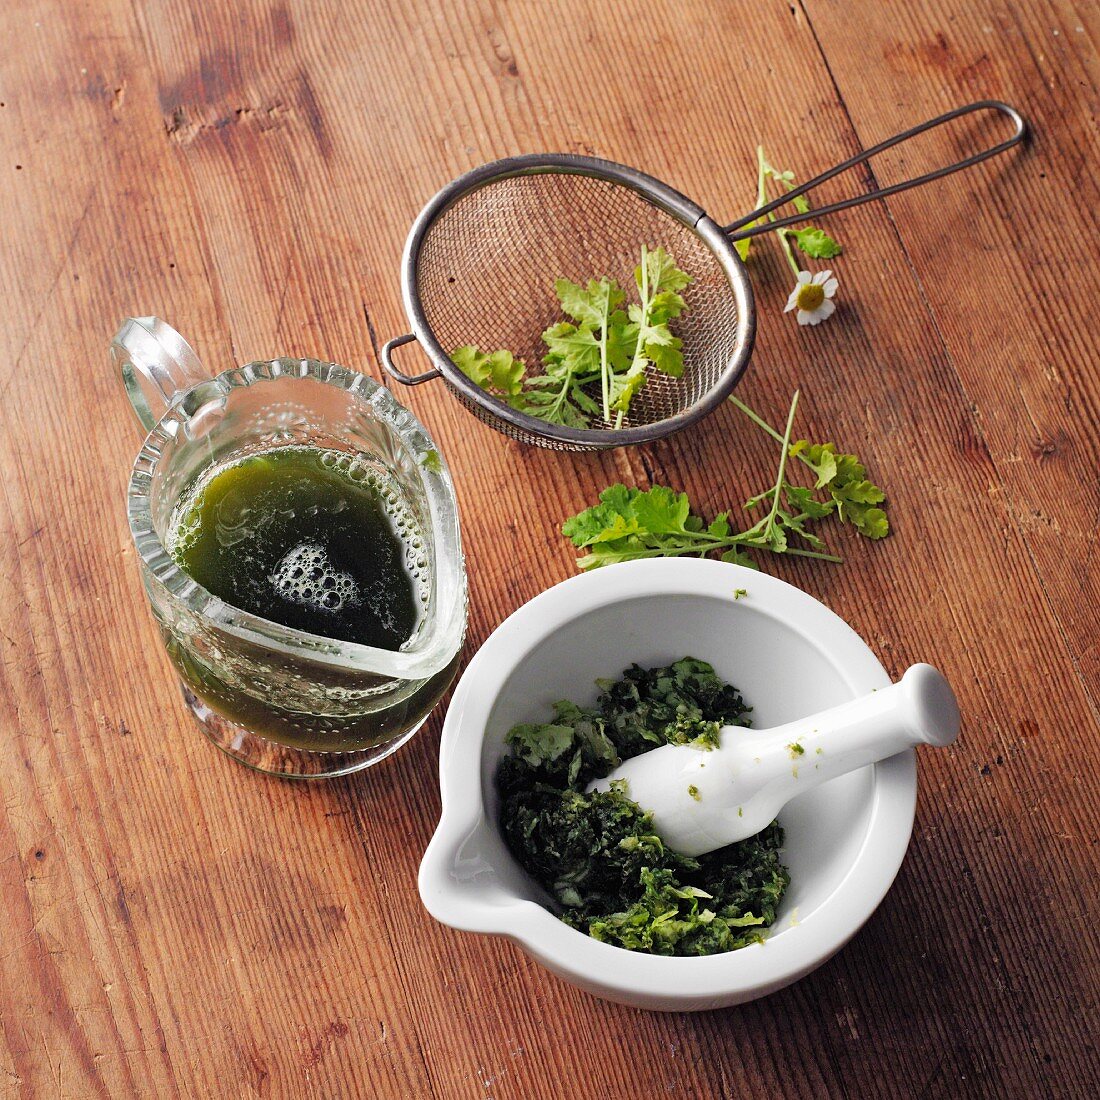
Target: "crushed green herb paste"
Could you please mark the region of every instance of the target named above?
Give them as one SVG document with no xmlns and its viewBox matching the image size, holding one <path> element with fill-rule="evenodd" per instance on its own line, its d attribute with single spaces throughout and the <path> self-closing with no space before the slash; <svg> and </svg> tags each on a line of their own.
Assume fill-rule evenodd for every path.
<svg viewBox="0 0 1100 1100">
<path fill-rule="evenodd" d="M 750 710 L 737 690 L 721 681 L 708 663 L 686 657 L 668 667 L 645 670 L 635 664 L 618 680 L 596 680 L 601 692 L 595 707 L 584 708 L 567 701 L 556 703 L 551 723 L 516 725 L 507 737 L 511 752 L 500 761 L 496 778 L 501 797 L 501 825 L 507 844 L 522 866 L 561 905 L 561 920 L 603 942 L 659 955 L 706 955 L 733 950 L 764 939 L 763 930 L 773 923 L 790 875 L 779 860 L 783 833 L 775 821 L 756 836 L 694 859 L 667 848 L 655 832 L 651 815 L 642 811 L 619 784 L 608 792 L 584 793 L 589 782 L 607 775 L 624 760 L 667 743 L 715 747 L 722 725 L 748 726 Z"/>
</svg>

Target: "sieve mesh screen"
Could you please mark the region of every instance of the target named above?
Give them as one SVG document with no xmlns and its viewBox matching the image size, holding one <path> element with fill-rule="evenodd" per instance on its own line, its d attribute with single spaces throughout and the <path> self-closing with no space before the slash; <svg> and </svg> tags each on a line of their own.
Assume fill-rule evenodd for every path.
<svg viewBox="0 0 1100 1100">
<path fill-rule="evenodd" d="M 429 328 L 447 354 L 463 344 L 477 344 L 484 352 L 504 348 L 526 361 L 529 374 L 541 373 L 543 329 L 564 318 L 553 285 L 559 276 L 581 283 L 606 274 L 617 281 L 631 301 L 636 295 L 633 271 L 640 261 L 641 246 L 663 247 L 694 280 L 683 293 L 689 309 L 672 326 L 683 341 L 684 373 L 678 380 L 653 370 L 633 402 L 624 427 L 652 425 L 685 411 L 716 385 L 729 368 L 738 335 L 739 314 L 729 278 L 711 247 L 692 229 L 627 186 L 611 180 L 560 171 L 543 172 L 501 177 L 459 196 L 426 227 L 417 260 L 413 285 Z M 484 421 L 520 441 L 561 449 L 586 449 L 584 444 L 554 438 L 556 426 L 536 422 L 525 428 L 507 422 L 497 415 L 502 404 L 487 394 L 475 401 L 451 387 L 464 404 Z M 592 428 L 613 427 L 601 419 L 593 419 Z"/>
</svg>

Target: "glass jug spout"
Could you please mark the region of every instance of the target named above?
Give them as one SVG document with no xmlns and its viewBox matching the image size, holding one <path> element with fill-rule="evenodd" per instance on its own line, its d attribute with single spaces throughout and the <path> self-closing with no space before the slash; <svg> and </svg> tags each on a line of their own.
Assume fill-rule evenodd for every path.
<svg viewBox="0 0 1100 1100">
<path fill-rule="evenodd" d="M 151 431 L 161 417 L 183 393 L 211 377 L 188 342 L 170 325 L 155 316 L 125 319 L 111 343 L 110 350 L 113 363 L 120 371 L 127 396 L 144 432 Z"/>
</svg>

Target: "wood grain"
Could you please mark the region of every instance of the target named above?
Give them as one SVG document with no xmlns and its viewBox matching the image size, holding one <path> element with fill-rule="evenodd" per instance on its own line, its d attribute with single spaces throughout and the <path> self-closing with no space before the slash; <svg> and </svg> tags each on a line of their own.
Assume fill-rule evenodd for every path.
<svg viewBox="0 0 1100 1100">
<path fill-rule="evenodd" d="M 1100 23 L 1094 3 L 980 0 L 622 3 L 611 10 L 566 0 L 389 4 L 385 0 L 217 3 L 30 0 L 0 9 L 7 50 L 0 75 L 0 216 L 6 232 L 0 263 L 0 709 L 4 728 L 0 837 L 0 1080 L 13 1095 L 111 1096 L 1088 1096 L 1098 1090 L 1098 798 L 1091 751 L 1100 725 L 1100 515 L 1095 254 Z M 440 716 L 390 762 L 362 776 L 307 788 L 248 775 L 208 747 L 185 716 L 145 607 L 121 503 L 137 436 L 104 350 L 121 317 L 154 312 L 182 329 L 212 368 L 285 353 L 329 357 L 379 378 L 379 341 L 405 329 L 397 278 L 404 233 L 423 202 L 450 177 L 494 156 L 541 150 L 587 151 L 640 166 L 730 218 L 752 202 L 756 142 L 806 175 L 940 109 L 987 95 L 1015 102 L 1035 125 L 1029 148 L 948 181 L 835 217 L 842 307 L 830 324 L 805 332 L 780 313 L 790 278 L 770 241 L 753 250 L 761 327 L 745 398 L 778 419 L 795 385 L 803 389 L 806 428 L 858 450 L 889 494 L 896 534 L 879 546 L 842 540 L 845 566 L 786 561 L 768 565 L 848 618 L 896 675 L 913 659 L 934 659 L 959 689 L 967 726 L 953 751 L 922 757 L 917 831 L 896 886 L 856 941 L 807 980 L 762 1002 L 721 1013 L 657 1016 L 601 1004 L 552 978 L 513 946 L 437 927 L 417 902 L 414 870 L 437 817 L 436 755 Z M 481 425 L 431 385 L 400 396 L 432 428 L 456 474 L 471 580 L 470 653 L 513 608 L 574 570 L 557 525 L 611 481 L 675 484 L 709 510 L 740 500 L 771 472 L 772 446 L 723 409 L 690 434 L 631 451 L 575 457 L 522 449 Z M 843 182 L 853 189 L 898 179 L 982 136 L 961 128 Z"/>
</svg>

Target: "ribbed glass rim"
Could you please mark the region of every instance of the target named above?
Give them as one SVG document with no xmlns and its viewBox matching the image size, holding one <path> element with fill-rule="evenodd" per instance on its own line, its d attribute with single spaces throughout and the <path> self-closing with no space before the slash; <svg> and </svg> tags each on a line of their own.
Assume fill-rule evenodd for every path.
<svg viewBox="0 0 1100 1100">
<path fill-rule="evenodd" d="M 199 409 L 237 389 L 280 378 L 309 379 L 335 386 L 362 399 L 395 434 L 414 459 L 425 490 L 436 560 L 432 581 L 432 613 L 406 649 L 393 651 L 335 639 L 287 627 L 229 605 L 182 571 L 165 548 L 152 520 L 150 491 L 164 448 L 192 418 L 192 411 L 180 393 L 146 437 L 132 467 L 128 490 L 128 521 L 134 544 L 151 580 L 176 601 L 234 636 L 291 657 L 306 657 L 319 663 L 405 679 L 426 679 L 446 668 L 464 642 L 467 608 L 467 585 L 453 481 L 442 455 L 423 425 L 381 385 L 367 376 L 332 363 L 305 358 L 280 358 L 254 362 L 227 370 L 200 385 L 205 399 Z M 453 543 L 459 583 L 440 591 L 438 562 L 442 543 Z"/>
</svg>

